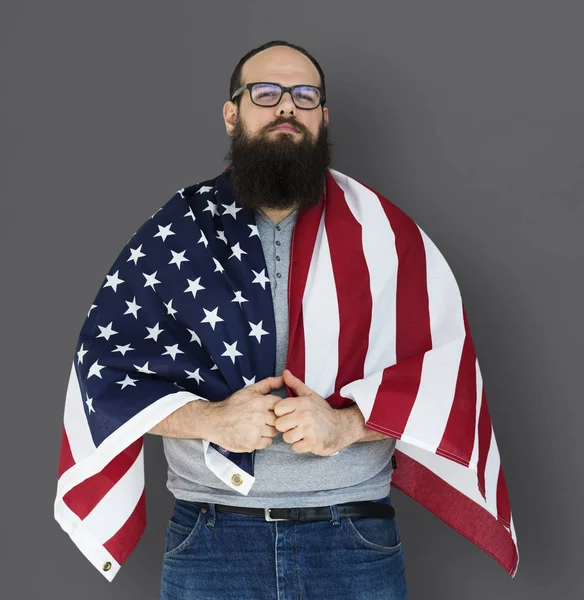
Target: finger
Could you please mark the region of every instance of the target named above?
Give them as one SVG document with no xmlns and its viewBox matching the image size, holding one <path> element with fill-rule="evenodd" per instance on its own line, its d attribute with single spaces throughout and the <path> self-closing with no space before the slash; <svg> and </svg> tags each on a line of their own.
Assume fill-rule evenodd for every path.
<svg viewBox="0 0 584 600">
<path fill-rule="evenodd" d="M 272 438 L 278 435 L 279 431 L 274 427 L 268 425 L 264 425 L 261 433 L 262 437 L 268 437 Z"/>
<path fill-rule="evenodd" d="M 256 383 L 249 386 L 256 391 L 264 395 L 275 389 L 283 387 L 283 378 L 281 375 L 276 377 L 274 376 L 266 378 Z"/>
<path fill-rule="evenodd" d="M 287 369 L 285 369 L 282 375 L 285 383 L 297 396 L 302 395 L 310 395 L 312 391 L 304 382 L 295 376 Z"/>
</svg>

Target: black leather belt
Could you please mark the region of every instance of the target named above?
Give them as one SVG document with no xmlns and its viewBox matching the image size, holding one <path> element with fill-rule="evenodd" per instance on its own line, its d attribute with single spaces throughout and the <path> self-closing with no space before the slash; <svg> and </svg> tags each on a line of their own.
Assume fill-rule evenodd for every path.
<svg viewBox="0 0 584 600">
<path fill-rule="evenodd" d="M 215 504 L 215 510 L 219 512 L 227 512 L 264 517 L 266 521 L 302 521 L 331 520 L 332 516 L 330 506 L 289 508 L 268 508 L 240 507 L 227 505 Z M 394 518 L 395 510 L 392 505 L 371 501 L 359 501 L 348 503 L 337 504 L 339 518 L 356 517 Z M 191 503 L 199 507 L 208 509 L 209 503 L 191 501 Z"/>
</svg>

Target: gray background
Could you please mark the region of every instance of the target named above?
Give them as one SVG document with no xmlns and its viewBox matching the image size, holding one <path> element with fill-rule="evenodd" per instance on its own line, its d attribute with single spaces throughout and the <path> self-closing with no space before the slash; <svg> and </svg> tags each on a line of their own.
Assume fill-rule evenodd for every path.
<svg viewBox="0 0 584 600">
<path fill-rule="evenodd" d="M 334 168 L 370 185 L 404 209 L 426 231 L 445 255 L 459 282 L 481 366 L 519 538 L 521 562 L 514 580 L 490 557 L 398 491 L 393 494 L 403 541 L 410 598 L 456 600 L 579 598 L 584 597 L 581 451 L 583 327 L 582 306 L 584 164 L 583 7 L 578 1 L 461 0 L 294 2 L 92 2 L 2 2 L 0 3 L 1 121 L 3 414 L 0 447 L 2 460 L 0 594 L 6 598 L 117 599 L 158 599 L 164 529 L 172 504 L 160 438 L 146 436 L 148 527 L 139 545 L 111 585 L 83 556 L 52 518 L 65 391 L 78 332 L 102 279 L 132 232 L 178 189 L 222 172 L 228 143 L 221 112 L 233 67 L 248 50 L 274 38 L 304 45 L 320 62 L 326 74 Z"/>
</svg>

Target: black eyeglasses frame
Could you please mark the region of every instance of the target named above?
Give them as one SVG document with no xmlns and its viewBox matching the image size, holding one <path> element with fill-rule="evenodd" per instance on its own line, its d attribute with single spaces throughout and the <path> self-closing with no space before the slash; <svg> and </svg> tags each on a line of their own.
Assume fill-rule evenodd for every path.
<svg viewBox="0 0 584 600">
<path fill-rule="evenodd" d="M 256 105 L 265 108 L 276 106 L 281 100 L 284 93 L 289 92 L 296 107 L 302 110 L 316 110 L 320 105 L 324 106 L 326 99 L 322 87 L 309 84 L 300 84 L 288 87 L 272 82 L 258 81 L 260 82 L 252 82 L 245 85 L 236 90 L 230 99 L 233 101 L 236 96 L 248 89 L 249 91 L 251 101 Z M 253 86 L 259 84 L 266 84 L 278 86 L 281 91 L 279 99 L 272 105 L 265 105 L 259 104 L 253 100 L 251 93 Z M 297 105 L 293 93 L 293 89 L 300 87 L 306 87 L 309 86 L 319 90 L 320 100 L 319 104 L 312 108 L 301 107 Z"/>
</svg>

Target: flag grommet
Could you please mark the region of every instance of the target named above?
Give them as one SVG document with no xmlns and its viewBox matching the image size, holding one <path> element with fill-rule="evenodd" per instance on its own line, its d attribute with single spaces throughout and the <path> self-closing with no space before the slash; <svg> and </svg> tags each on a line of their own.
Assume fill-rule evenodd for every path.
<svg viewBox="0 0 584 600">
<path fill-rule="evenodd" d="M 103 567 L 102 567 L 104 571 L 109 571 L 111 568 L 111 562 L 107 561 L 109 562 L 104 563 Z"/>
<path fill-rule="evenodd" d="M 231 480 L 234 485 L 238 486 L 242 484 L 243 483 L 243 479 L 240 474 L 234 474 Z"/>
</svg>

